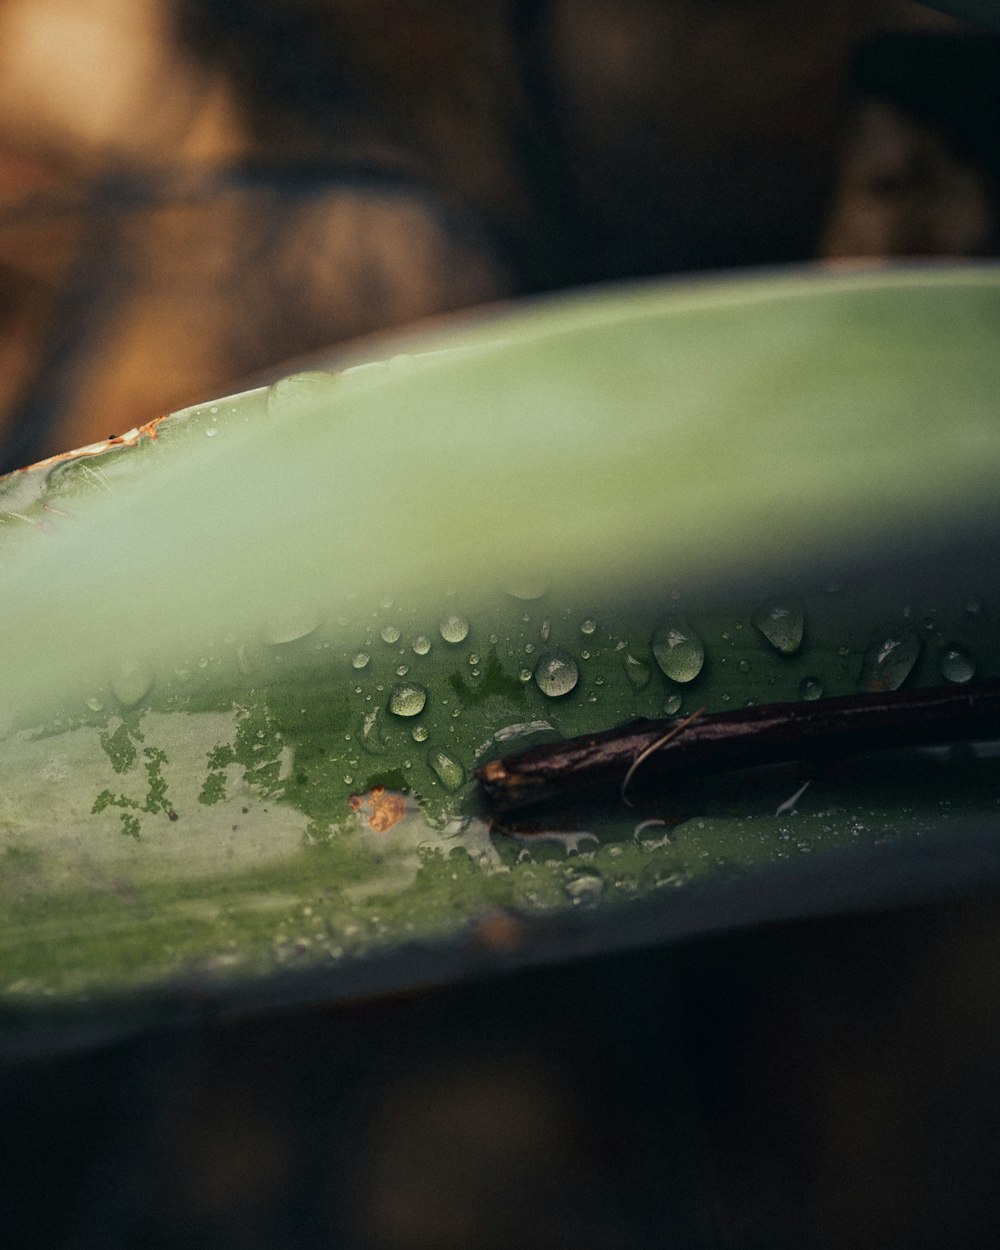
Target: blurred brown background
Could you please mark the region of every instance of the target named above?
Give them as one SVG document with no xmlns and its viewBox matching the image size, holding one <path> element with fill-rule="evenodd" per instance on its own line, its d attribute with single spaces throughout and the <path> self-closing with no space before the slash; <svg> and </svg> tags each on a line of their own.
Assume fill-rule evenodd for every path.
<svg viewBox="0 0 1000 1250">
<path fill-rule="evenodd" d="M 176 407 L 224 392 L 284 362 L 354 338 L 485 301 L 595 281 L 670 272 L 853 256 L 993 254 L 997 244 L 997 52 L 991 41 L 920 5 L 894 0 L 843 0 L 818 6 L 778 0 L 208 0 L 6 0 L 0 8 L 0 424 L 4 469 L 116 433 Z"/>
</svg>

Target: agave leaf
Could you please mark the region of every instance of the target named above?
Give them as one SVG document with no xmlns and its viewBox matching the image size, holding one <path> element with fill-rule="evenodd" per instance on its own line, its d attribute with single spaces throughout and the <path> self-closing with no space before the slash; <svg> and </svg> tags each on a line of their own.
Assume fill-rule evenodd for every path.
<svg viewBox="0 0 1000 1250">
<path fill-rule="evenodd" d="M 342 366 L 185 411 L 116 443 L 12 475 L 0 485 L 0 576 L 7 620 L 2 662 L 4 799 L 0 817 L 0 990 L 11 1011 L 189 982 L 241 987 L 288 967 L 340 969 L 362 953 L 458 933 L 497 908 L 521 917 L 614 913 L 621 904 L 711 877 L 730 877 L 829 848 L 928 836 L 993 808 L 996 762 L 936 756 L 833 778 L 776 816 L 783 795 L 709 792 L 698 815 L 665 837 L 669 802 L 644 812 L 584 806 L 555 815 L 550 837 L 497 835 L 468 774 L 475 764 L 514 745 L 605 728 L 632 717 L 858 692 L 876 664 L 895 665 L 887 684 L 961 682 L 1000 675 L 995 561 L 988 558 L 997 530 L 1000 274 L 988 267 L 832 275 L 814 273 L 660 285 L 542 303 Z M 905 558 L 905 576 L 871 576 Z"/>
</svg>

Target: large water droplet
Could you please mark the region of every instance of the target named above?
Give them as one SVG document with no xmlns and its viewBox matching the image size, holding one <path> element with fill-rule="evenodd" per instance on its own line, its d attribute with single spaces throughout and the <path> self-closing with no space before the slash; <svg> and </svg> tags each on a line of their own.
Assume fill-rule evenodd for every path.
<svg viewBox="0 0 1000 1250">
<path fill-rule="evenodd" d="M 800 698 L 806 701 L 814 701 L 822 698 L 824 691 L 822 683 L 816 677 L 806 677 L 801 682 L 799 686 L 799 694 Z"/>
<path fill-rule="evenodd" d="M 461 761 L 446 751 L 435 748 L 428 752 L 427 761 L 443 787 L 449 792 L 453 792 L 459 788 L 465 780 L 465 769 Z"/>
<path fill-rule="evenodd" d="M 415 683 L 409 682 L 400 682 L 391 688 L 388 707 L 393 714 L 400 717 L 414 717 L 424 710 L 427 699 L 427 692 L 425 688 Z"/>
<path fill-rule="evenodd" d="M 790 655 L 797 651 L 801 644 L 804 630 L 804 614 L 800 604 L 785 602 L 769 601 L 758 609 L 751 617 L 752 623 L 781 654 Z"/>
<path fill-rule="evenodd" d="M 535 681 L 542 693 L 553 698 L 563 697 L 571 692 L 577 685 L 579 672 L 576 662 L 568 653 L 556 649 L 540 655 L 534 671 Z"/>
<path fill-rule="evenodd" d="M 412 642 L 412 650 L 416 655 L 421 656 L 428 654 L 431 649 L 431 640 L 426 636 L 421 634 L 414 638 Z"/>
<path fill-rule="evenodd" d="M 311 634 L 318 628 L 319 618 L 315 612 L 305 608 L 295 608 L 273 618 L 266 623 L 263 633 L 263 640 L 267 645 L 278 646 L 296 641 Z"/>
<path fill-rule="evenodd" d="M 363 651 L 358 651 L 352 658 L 351 663 L 353 668 L 359 670 L 364 668 L 370 663 L 370 653 Z"/>
<path fill-rule="evenodd" d="M 421 743 L 427 741 L 429 735 L 429 731 L 425 725 L 416 725 L 411 731 L 411 735 L 414 741 Z"/>
<path fill-rule="evenodd" d="M 957 644 L 949 644 L 942 649 L 940 663 L 942 675 L 947 681 L 958 684 L 963 684 L 971 680 L 975 672 L 976 662 L 970 654 Z"/>
<path fill-rule="evenodd" d="M 121 656 L 113 663 L 110 674 L 110 683 L 115 696 L 123 706 L 130 707 L 142 700 L 152 687 L 156 675 L 151 665 L 133 656 Z"/>
<path fill-rule="evenodd" d="M 314 409 L 328 402 L 336 383 L 334 375 L 320 371 L 302 371 L 279 380 L 268 388 L 267 399 L 268 415 L 272 417 L 294 416 L 301 412 Z"/>
<path fill-rule="evenodd" d="M 388 644 L 394 644 L 400 639 L 400 632 L 398 627 L 393 624 L 387 624 L 381 628 L 380 635 L 383 641 Z"/>
<path fill-rule="evenodd" d="M 512 577 L 503 584 L 502 589 L 511 597 L 520 601 L 531 602 L 541 598 L 548 592 L 548 583 L 544 580 L 530 574 L 525 574 Z"/>
<path fill-rule="evenodd" d="M 625 653 L 622 657 L 622 664 L 629 683 L 634 691 L 639 692 L 649 684 L 652 674 L 648 665 L 630 653 Z"/>
<path fill-rule="evenodd" d="M 653 636 L 652 645 L 654 656 L 659 666 L 666 676 L 675 681 L 685 683 L 694 680 L 702 670 L 705 656 L 702 642 L 684 618 L 678 615 L 671 615 L 663 620 Z"/>
<path fill-rule="evenodd" d="M 880 635 L 869 647 L 864 656 L 861 675 L 861 684 L 865 689 L 873 691 L 894 690 L 900 687 L 912 671 L 921 650 L 920 638 L 916 631 L 908 626 L 891 633 Z"/>
<path fill-rule="evenodd" d="M 606 885 L 605 880 L 596 870 L 581 870 L 571 874 L 565 885 L 566 894 L 574 906 L 585 907 L 593 907 L 597 905 L 605 891 Z"/>
<path fill-rule="evenodd" d="M 452 613 L 442 619 L 439 625 L 439 631 L 443 640 L 451 644 L 458 644 L 465 640 L 469 632 L 469 623 L 467 619 L 460 615 Z"/>
</svg>

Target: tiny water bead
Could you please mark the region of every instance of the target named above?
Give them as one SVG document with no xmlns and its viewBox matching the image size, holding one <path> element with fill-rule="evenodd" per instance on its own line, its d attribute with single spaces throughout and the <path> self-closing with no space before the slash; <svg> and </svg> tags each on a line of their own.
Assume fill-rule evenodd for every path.
<svg viewBox="0 0 1000 1250">
<path fill-rule="evenodd" d="M 864 656 L 861 674 L 861 684 L 865 690 L 878 691 L 897 690 L 910 674 L 920 654 L 921 644 L 919 636 L 915 630 L 909 627 L 904 627 L 900 630 L 880 635 L 871 643 Z"/>
<path fill-rule="evenodd" d="M 466 774 L 463 764 L 453 755 L 441 749 L 432 749 L 427 756 L 427 763 L 445 790 L 450 793 L 455 791 L 464 783 Z"/>
<path fill-rule="evenodd" d="M 790 655 L 795 653 L 801 645 L 804 631 L 804 614 L 801 606 L 795 603 L 769 601 L 758 609 L 751 617 L 751 622 L 782 655 Z"/>
<path fill-rule="evenodd" d="M 431 649 L 431 641 L 427 636 L 421 634 L 414 638 L 411 645 L 414 653 L 419 656 L 423 656 L 429 653 Z"/>
<path fill-rule="evenodd" d="M 534 675 L 535 682 L 542 693 L 551 698 L 558 698 L 567 695 L 576 687 L 579 677 L 579 669 L 574 659 L 567 653 L 560 650 L 553 650 L 540 656 L 535 668 Z"/>
<path fill-rule="evenodd" d="M 420 743 L 427 741 L 429 734 L 429 730 L 424 725 L 417 725 L 412 729 L 411 734 L 414 741 Z"/>
<path fill-rule="evenodd" d="M 678 615 L 671 615 L 663 620 L 652 638 L 652 648 L 657 664 L 666 676 L 676 682 L 686 683 L 695 679 L 703 668 L 705 656 L 704 647 L 700 639 L 684 618 Z"/>
<path fill-rule="evenodd" d="M 650 682 L 653 673 L 647 664 L 630 653 L 626 652 L 622 657 L 622 664 L 628 681 L 632 689 L 636 692 L 643 690 Z"/>
<path fill-rule="evenodd" d="M 822 698 L 824 691 L 822 683 L 816 677 L 806 677 L 801 682 L 799 686 L 799 695 L 802 700 L 809 701 L 814 701 Z"/>
<path fill-rule="evenodd" d="M 133 656 L 121 656 L 114 663 L 109 674 L 112 691 L 123 706 L 130 707 L 140 702 L 151 689 L 155 679 L 155 674 L 151 665 Z"/>
<path fill-rule="evenodd" d="M 526 668 L 521 668 L 518 674 L 518 678 L 523 684 L 531 681 L 533 675 L 530 669 Z"/>
<path fill-rule="evenodd" d="M 396 643 L 400 637 L 400 630 L 394 624 L 387 624 L 380 629 L 380 636 L 385 643 L 390 644 Z"/>
<path fill-rule="evenodd" d="M 291 609 L 269 620 L 265 626 L 263 633 L 263 642 L 270 646 L 281 646 L 311 635 L 318 627 L 320 622 L 317 614 L 309 609 L 300 607 Z"/>
<path fill-rule="evenodd" d="M 388 706 L 391 713 L 400 717 L 414 717 L 424 710 L 427 700 L 427 690 L 418 684 L 410 682 L 400 682 L 391 688 Z"/>
<path fill-rule="evenodd" d="M 369 663 L 371 658 L 369 653 L 364 651 L 358 651 L 353 656 L 351 662 L 353 668 L 357 670 L 365 668 Z"/>
<path fill-rule="evenodd" d="M 669 715 L 675 715 L 681 710 L 682 702 L 682 698 L 680 694 L 674 693 L 668 696 L 665 701 L 663 707 L 664 712 Z"/>
<path fill-rule="evenodd" d="M 948 644 L 941 650 L 940 665 L 942 676 L 949 682 L 957 684 L 963 684 L 971 680 L 976 670 L 976 661 L 970 654 L 957 644 Z"/>
<path fill-rule="evenodd" d="M 409 666 L 406 664 L 399 664 L 395 670 L 396 675 L 400 677 L 406 676 L 409 671 Z"/>
<path fill-rule="evenodd" d="M 597 627 L 596 621 L 591 618 L 586 618 L 579 624 L 580 632 L 587 636 L 593 635 Z"/>
<path fill-rule="evenodd" d="M 439 632 L 444 641 L 453 645 L 463 642 L 469 634 L 469 622 L 465 617 L 452 613 L 442 619 L 439 625 Z"/>
<path fill-rule="evenodd" d="M 467 662 L 470 667 L 475 667 L 481 663 L 481 658 L 477 653 L 473 652 L 468 655 Z"/>
</svg>

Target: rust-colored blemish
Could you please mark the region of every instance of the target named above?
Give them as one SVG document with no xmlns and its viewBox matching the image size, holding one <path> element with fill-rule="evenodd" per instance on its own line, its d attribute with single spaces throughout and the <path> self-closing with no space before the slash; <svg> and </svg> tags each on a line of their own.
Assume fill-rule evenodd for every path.
<svg viewBox="0 0 1000 1250">
<path fill-rule="evenodd" d="M 24 473 L 39 470 L 46 470 L 62 462 L 99 456 L 117 447 L 135 446 L 144 435 L 156 441 L 158 435 L 157 426 L 167 418 L 165 414 L 119 435 L 75 449 L 57 454 L 17 470 L 16 473 Z"/>
<path fill-rule="evenodd" d="M 364 796 L 352 794 L 349 799 L 349 805 L 352 811 L 361 813 L 374 833 L 385 833 L 403 818 L 406 808 L 405 797 L 401 793 L 390 791 L 384 786 L 375 786 Z"/>
</svg>

